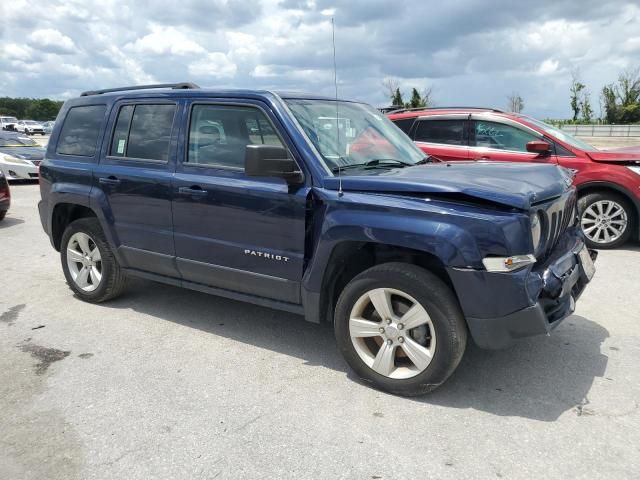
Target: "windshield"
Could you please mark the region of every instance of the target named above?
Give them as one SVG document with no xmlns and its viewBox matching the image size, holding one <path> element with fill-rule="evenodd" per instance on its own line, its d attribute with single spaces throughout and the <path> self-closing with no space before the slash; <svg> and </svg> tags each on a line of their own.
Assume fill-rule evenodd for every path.
<svg viewBox="0 0 640 480">
<path fill-rule="evenodd" d="M 591 145 L 574 137 L 561 129 L 541 121 L 528 117 L 527 116 L 527 121 L 544 130 L 548 134 L 578 149 L 586 151 L 597 151 L 597 149 Z"/>
<path fill-rule="evenodd" d="M 32 120 L 25 120 L 24 122 L 25 124 L 34 125 L 38 123 Z"/>
<path fill-rule="evenodd" d="M 285 101 L 311 141 L 322 156 L 325 163 L 330 170 L 335 170 L 339 167 L 355 167 L 376 164 L 391 168 L 413 165 L 425 159 L 426 155 L 414 145 L 409 138 L 380 112 L 365 104 L 324 100 L 307 100 L 292 99 Z"/>
<path fill-rule="evenodd" d="M 16 117 L 1 117 L 3 122 L 7 123 L 12 122 L 16 122 L 18 121 Z"/>
<path fill-rule="evenodd" d="M 9 137 L 0 137 L 0 147 L 13 147 L 34 146 L 38 146 L 39 144 L 30 138 L 26 137 L 18 136 L 13 136 Z"/>
</svg>

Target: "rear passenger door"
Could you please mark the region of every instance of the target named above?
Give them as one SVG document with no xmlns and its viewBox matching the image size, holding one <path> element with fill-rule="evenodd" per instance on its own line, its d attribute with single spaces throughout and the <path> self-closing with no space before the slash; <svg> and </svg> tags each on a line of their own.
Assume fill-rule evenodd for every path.
<svg viewBox="0 0 640 480">
<path fill-rule="evenodd" d="M 173 215 L 177 265 L 185 281 L 295 304 L 300 304 L 300 286 L 304 261 L 306 197 L 309 189 L 305 186 L 289 187 L 283 179 L 247 176 L 244 172 L 245 149 L 248 144 L 267 144 L 285 146 L 291 151 L 293 147 L 278 131 L 276 118 L 259 102 L 198 102 L 189 105 L 190 112 L 173 186 Z"/>
<path fill-rule="evenodd" d="M 112 111 L 109 127 L 110 136 L 104 140 L 100 163 L 94 172 L 94 187 L 99 190 L 98 200 L 107 215 L 107 220 L 111 225 L 117 247 L 126 267 L 172 277 L 179 277 L 175 264 L 175 254 L 171 208 L 171 180 L 174 170 L 179 119 L 180 115 L 179 102 L 156 99 L 140 101 L 123 101 L 116 103 Z"/>
<path fill-rule="evenodd" d="M 469 156 L 467 120 L 465 116 L 456 116 L 452 118 L 420 118 L 414 127 L 413 134 L 413 139 L 418 147 L 425 152 L 438 158 L 445 161 L 458 160 L 467 160 Z"/>
</svg>

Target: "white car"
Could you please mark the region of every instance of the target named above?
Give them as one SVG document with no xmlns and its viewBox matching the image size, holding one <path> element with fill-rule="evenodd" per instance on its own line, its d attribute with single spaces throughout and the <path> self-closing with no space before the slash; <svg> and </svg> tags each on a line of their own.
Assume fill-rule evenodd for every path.
<svg viewBox="0 0 640 480">
<path fill-rule="evenodd" d="M 44 128 L 41 123 L 31 120 L 19 120 L 15 128 L 18 132 L 22 132 L 28 135 L 32 135 L 37 133 L 45 136 Z"/>
<path fill-rule="evenodd" d="M 4 130 L 15 130 L 16 125 L 18 121 L 16 117 L 8 116 L 0 116 L 0 128 Z"/>
<path fill-rule="evenodd" d="M 37 180 L 39 175 L 38 166 L 33 161 L 20 158 L 19 157 L 4 153 L 0 153 L 0 168 L 4 173 L 6 179 L 10 181 L 15 180 Z"/>
</svg>

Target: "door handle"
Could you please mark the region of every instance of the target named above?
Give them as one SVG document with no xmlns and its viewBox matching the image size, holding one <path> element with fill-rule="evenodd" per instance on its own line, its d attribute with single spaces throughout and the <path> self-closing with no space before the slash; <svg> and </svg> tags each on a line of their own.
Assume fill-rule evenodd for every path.
<svg viewBox="0 0 640 480">
<path fill-rule="evenodd" d="M 491 158 L 488 156 L 483 156 L 475 158 L 475 160 L 487 160 Z"/>
<path fill-rule="evenodd" d="M 120 181 L 117 177 L 113 176 L 108 176 L 110 177 L 100 177 L 99 179 L 99 183 L 109 185 L 116 185 L 120 183 Z"/>
<path fill-rule="evenodd" d="M 201 188 L 200 186 L 194 185 L 195 186 L 187 187 L 179 187 L 177 192 L 181 195 L 190 196 L 205 196 L 207 195 L 207 191 Z"/>
</svg>

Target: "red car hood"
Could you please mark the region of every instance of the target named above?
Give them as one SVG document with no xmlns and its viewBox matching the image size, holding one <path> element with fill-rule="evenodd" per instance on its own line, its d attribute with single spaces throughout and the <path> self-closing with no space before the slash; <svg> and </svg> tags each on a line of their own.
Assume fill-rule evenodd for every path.
<svg viewBox="0 0 640 480">
<path fill-rule="evenodd" d="M 640 162 L 640 146 L 635 146 L 631 147 L 627 147 L 616 149 L 596 151 L 588 151 L 586 152 L 591 159 L 597 162 Z"/>
</svg>

